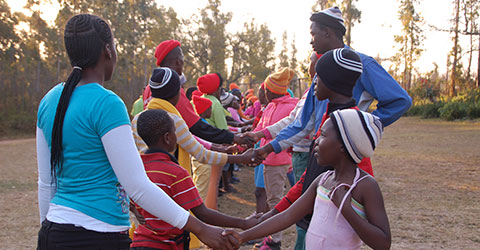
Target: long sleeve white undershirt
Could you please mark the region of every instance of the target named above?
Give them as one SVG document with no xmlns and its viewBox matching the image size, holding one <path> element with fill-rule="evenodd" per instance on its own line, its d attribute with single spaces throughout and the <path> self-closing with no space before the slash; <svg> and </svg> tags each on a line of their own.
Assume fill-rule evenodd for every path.
<svg viewBox="0 0 480 250">
<path fill-rule="evenodd" d="M 118 180 L 132 200 L 149 212 L 164 221 L 180 229 L 184 227 L 189 217 L 189 213 L 177 204 L 161 189 L 150 181 L 145 172 L 142 161 L 134 143 L 130 125 L 123 125 L 109 131 L 101 138 L 106 154 Z M 56 188 L 51 184 L 50 167 L 50 151 L 46 140 L 42 130 L 37 127 L 37 159 L 39 170 L 39 185 L 38 194 L 40 218 L 42 222 L 47 214 L 50 201 L 53 197 Z"/>
<path fill-rule="evenodd" d="M 40 218 L 40 222 L 44 221 L 48 212 L 49 204 L 54 195 L 56 190 L 55 186 L 52 182 L 50 164 L 50 151 L 42 129 L 37 127 L 36 132 L 36 147 L 37 151 L 38 177 L 38 201 Z"/>
</svg>

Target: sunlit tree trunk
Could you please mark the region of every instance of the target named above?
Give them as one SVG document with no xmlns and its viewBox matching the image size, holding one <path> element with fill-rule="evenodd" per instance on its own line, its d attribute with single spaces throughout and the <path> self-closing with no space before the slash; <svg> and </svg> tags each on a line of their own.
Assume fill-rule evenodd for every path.
<svg viewBox="0 0 480 250">
<path fill-rule="evenodd" d="M 459 26 L 459 16 L 460 4 L 460 0 L 455 0 L 455 16 L 454 23 L 455 27 L 454 32 L 454 40 L 453 55 L 453 59 L 451 77 L 451 81 L 449 89 L 449 95 L 453 97 L 456 93 L 457 68 L 458 60 L 458 52 Z"/>
</svg>

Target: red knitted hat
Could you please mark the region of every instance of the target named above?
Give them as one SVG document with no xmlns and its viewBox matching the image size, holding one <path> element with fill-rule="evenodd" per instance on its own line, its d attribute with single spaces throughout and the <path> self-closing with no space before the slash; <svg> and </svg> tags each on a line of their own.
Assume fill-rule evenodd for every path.
<svg viewBox="0 0 480 250">
<path fill-rule="evenodd" d="M 193 103 L 196 111 L 199 115 L 206 111 L 212 105 L 212 101 L 206 98 L 205 98 L 198 96 L 193 95 L 192 98 Z"/>
<path fill-rule="evenodd" d="M 181 46 L 180 42 L 175 40 L 168 40 L 161 42 L 157 47 L 155 51 L 155 58 L 157 59 L 156 64 L 158 66 L 160 66 L 161 63 L 164 59 L 168 53 L 178 46 Z"/>
<path fill-rule="evenodd" d="M 216 91 L 221 85 L 221 80 L 217 73 L 210 73 L 212 74 L 207 74 L 202 76 L 197 80 L 197 84 L 198 90 L 205 94 L 210 94 Z"/>
<path fill-rule="evenodd" d="M 196 90 L 192 92 L 192 97 L 195 96 L 199 96 L 200 97 L 204 94 L 200 91 Z"/>
</svg>

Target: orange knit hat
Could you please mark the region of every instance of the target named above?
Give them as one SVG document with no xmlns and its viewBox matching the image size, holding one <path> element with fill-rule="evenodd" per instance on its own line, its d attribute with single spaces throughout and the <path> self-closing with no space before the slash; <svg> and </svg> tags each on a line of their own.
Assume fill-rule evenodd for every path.
<svg viewBox="0 0 480 250">
<path fill-rule="evenodd" d="M 295 74 L 295 73 L 292 69 L 288 68 L 284 68 L 279 71 L 271 74 L 266 78 L 264 83 L 266 88 L 272 92 L 276 94 L 280 94 L 282 95 L 287 93 L 287 90 L 291 80 L 292 80 Z"/>
<path fill-rule="evenodd" d="M 239 89 L 239 86 L 235 83 L 231 83 L 229 86 L 230 91 L 234 89 Z"/>
</svg>

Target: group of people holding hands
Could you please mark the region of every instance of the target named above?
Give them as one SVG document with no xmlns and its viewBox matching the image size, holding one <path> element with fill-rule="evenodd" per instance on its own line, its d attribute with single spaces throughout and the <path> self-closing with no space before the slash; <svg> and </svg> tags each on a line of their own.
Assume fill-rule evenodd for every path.
<svg viewBox="0 0 480 250">
<path fill-rule="evenodd" d="M 391 244 L 390 229 L 381 191 L 375 179 L 370 159 L 383 134 L 384 128 L 399 119 L 412 103 L 406 91 L 371 57 L 354 51 L 342 43 L 345 29 L 340 9 L 330 8 L 311 15 L 312 54 L 310 68 L 312 85 L 299 100 L 287 92 L 295 71 L 286 67 L 269 75 L 258 89 L 258 100 L 250 94 L 251 110 L 244 110 L 238 105 L 243 93 L 235 86 L 228 91 L 221 75 L 216 73 L 207 74 L 197 78 L 195 91 L 185 91 L 184 57 L 180 41 L 170 40 L 160 42 L 155 51 L 156 66 L 143 93 L 144 111 L 134 115 L 131 121 L 124 103 L 115 93 L 103 87 L 103 83 L 111 79 L 117 60 L 113 33 L 105 20 L 90 14 L 78 14 L 69 19 L 64 30 L 65 47 L 73 69 L 67 80 L 53 87 L 44 97 L 39 105 L 37 125 L 38 196 L 41 227 L 38 237 L 38 249 L 186 249 L 200 247 L 199 240 L 212 249 L 236 249 L 243 243 L 265 237 L 259 246 L 262 250 L 281 249 L 281 230 L 297 223 L 296 249 L 360 249 L 363 243 L 375 249 L 389 249 Z M 220 173 L 227 173 L 233 164 L 255 165 L 257 212 L 246 218 L 237 218 L 215 210 Z M 286 175 L 292 166 L 295 183 L 284 197 Z M 130 239 L 130 210 L 141 219 Z M 222 179 L 224 189 L 232 179 L 225 174 Z M 370 103 L 378 101 L 375 111 L 369 113 Z M 240 228 L 242 232 L 224 228 Z"/>
</svg>

